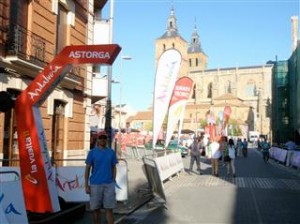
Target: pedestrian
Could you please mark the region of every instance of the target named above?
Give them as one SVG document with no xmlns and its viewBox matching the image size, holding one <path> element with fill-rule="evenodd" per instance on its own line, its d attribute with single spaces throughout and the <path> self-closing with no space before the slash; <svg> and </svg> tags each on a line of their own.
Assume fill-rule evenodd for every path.
<svg viewBox="0 0 300 224">
<path fill-rule="evenodd" d="M 229 138 L 228 145 L 225 152 L 227 167 L 227 174 L 229 177 L 230 173 L 230 167 L 232 172 L 233 177 L 236 177 L 235 162 L 236 155 L 236 151 L 235 147 L 234 142 L 231 138 L 230 140 Z"/>
<path fill-rule="evenodd" d="M 215 136 L 212 140 L 212 141 L 209 145 L 209 153 L 211 156 L 212 171 L 212 175 L 217 177 L 219 176 L 218 171 L 218 161 L 221 155 L 220 150 L 220 145 L 217 140 L 217 136 Z"/>
<path fill-rule="evenodd" d="M 227 136 L 222 136 L 221 138 L 220 147 L 221 159 L 223 163 L 223 166 L 227 165 L 226 164 L 224 158 L 225 154 L 225 150 L 227 146 L 228 142 L 227 144 Z"/>
<path fill-rule="evenodd" d="M 193 143 L 191 144 L 190 149 L 190 164 L 189 171 L 190 173 L 193 169 L 194 162 L 196 161 L 197 169 L 198 170 L 200 175 L 201 175 L 200 159 L 200 155 L 201 151 L 200 153 L 201 147 L 200 149 L 200 144 L 197 137 L 194 137 Z"/>
<path fill-rule="evenodd" d="M 115 189 L 116 181 L 115 183 L 116 173 L 116 164 L 118 163 L 115 152 L 111 148 L 107 147 L 108 137 L 105 132 L 102 132 L 98 135 L 96 147 L 90 150 L 88 154 L 86 159 L 85 178 L 85 189 L 86 193 L 90 195 L 90 208 L 93 212 L 93 222 L 96 224 L 100 223 L 101 217 L 101 210 L 102 206 L 105 210 L 107 224 L 113 224 L 113 210 L 116 206 L 116 194 Z"/>
<path fill-rule="evenodd" d="M 288 166 L 290 166 L 291 158 L 293 157 L 295 149 L 296 150 L 297 150 L 297 146 L 295 142 L 294 143 L 293 138 L 290 137 L 286 143 L 284 145 L 287 150 L 288 150 L 287 153 L 286 166 L 290 167 Z"/>
<path fill-rule="evenodd" d="M 238 137 L 237 146 L 237 157 L 241 157 L 242 155 L 243 144 L 241 139 L 239 138 Z"/>
<path fill-rule="evenodd" d="M 208 154 L 208 146 L 210 141 L 208 135 L 206 134 L 204 134 L 203 139 L 203 143 L 202 141 L 205 153 L 206 157 Z"/>
<path fill-rule="evenodd" d="M 284 146 L 288 149 L 286 150 L 296 150 L 297 148 L 297 146 L 295 142 L 294 142 L 292 138 L 289 138 L 287 142 L 286 142 Z"/>
<path fill-rule="evenodd" d="M 248 142 L 247 141 L 245 137 L 242 143 L 243 145 L 242 152 L 244 157 L 247 157 L 248 146 Z"/>
<path fill-rule="evenodd" d="M 268 162 L 269 158 L 269 153 L 270 145 L 267 141 L 265 138 L 261 144 L 262 153 L 264 162 Z"/>
</svg>

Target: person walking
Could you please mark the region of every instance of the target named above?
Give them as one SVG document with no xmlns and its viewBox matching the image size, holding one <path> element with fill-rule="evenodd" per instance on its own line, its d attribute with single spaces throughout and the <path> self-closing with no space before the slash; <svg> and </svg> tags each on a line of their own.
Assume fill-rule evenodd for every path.
<svg viewBox="0 0 300 224">
<path fill-rule="evenodd" d="M 190 173 L 193 169 L 194 162 L 196 161 L 197 169 L 198 170 L 200 175 L 203 173 L 201 173 L 200 160 L 200 155 L 201 151 L 200 153 L 201 147 L 200 149 L 200 144 L 197 137 L 194 137 L 194 140 L 191 146 L 190 147 L 190 164 L 189 171 Z"/>
<path fill-rule="evenodd" d="M 217 140 L 217 137 L 214 137 L 212 142 L 211 142 L 209 146 L 209 150 L 211 157 L 212 171 L 212 175 L 216 176 L 217 177 L 219 176 L 218 171 L 218 161 L 221 155 L 220 150 L 220 145 Z"/>
<path fill-rule="evenodd" d="M 242 143 L 243 144 L 242 153 L 244 157 L 247 157 L 248 146 L 248 142 L 247 141 L 245 137 Z"/>
<path fill-rule="evenodd" d="M 102 206 L 105 210 L 107 224 L 113 224 L 114 221 L 113 216 L 113 210 L 116 206 L 115 177 L 116 179 L 116 164 L 118 163 L 117 159 L 116 154 L 111 148 L 107 147 L 107 143 L 108 137 L 105 132 L 102 132 L 98 135 L 96 147 L 90 150 L 88 154 L 86 159 L 85 178 L 85 189 L 86 193 L 90 195 L 90 208 L 93 212 L 93 220 L 94 224 L 99 224 L 101 220 L 101 210 Z"/>
<path fill-rule="evenodd" d="M 269 158 L 269 153 L 270 145 L 267 141 L 265 138 L 261 144 L 262 153 L 264 162 L 268 162 Z"/>
<path fill-rule="evenodd" d="M 227 136 L 222 136 L 221 138 L 220 147 L 221 159 L 223 163 L 223 166 L 227 165 L 226 164 L 225 159 L 224 161 L 225 155 L 225 151 L 227 147 Z"/>
<path fill-rule="evenodd" d="M 225 155 L 227 159 L 226 158 L 227 168 L 227 174 L 229 177 L 230 173 L 230 169 L 231 167 L 232 174 L 235 179 L 236 175 L 235 162 L 236 155 L 236 151 L 234 143 L 235 142 L 231 139 L 229 139 L 227 149 L 226 147 Z"/>
<path fill-rule="evenodd" d="M 241 139 L 239 138 L 238 137 L 237 146 L 237 157 L 241 157 L 242 155 L 243 144 Z"/>
</svg>

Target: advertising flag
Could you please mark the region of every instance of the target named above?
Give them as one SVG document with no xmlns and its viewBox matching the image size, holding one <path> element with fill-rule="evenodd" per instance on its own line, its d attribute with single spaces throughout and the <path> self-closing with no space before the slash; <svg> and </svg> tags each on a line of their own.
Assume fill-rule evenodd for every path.
<svg viewBox="0 0 300 224">
<path fill-rule="evenodd" d="M 227 125 L 232 111 L 230 106 L 225 106 L 224 109 L 223 116 L 222 131 L 223 135 L 226 136 L 227 136 L 228 132 L 227 134 Z"/>
<path fill-rule="evenodd" d="M 165 146 L 168 146 L 169 143 L 176 126 L 178 123 L 180 128 L 182 125 L 185 109 L 186 103 L 190 95 L 193 83 L 193 82 L 190 78 L 186 77 L 182 77 L 176 81 L 169 107 L 168 119 L 166 137 Z M 181 130 L 178 131 L 179 135 Z"/>
<path fill-rule="evenodd" d="M 172 93 L 176 80 L 180 67 L 182 58 L 180 53 L 174 49 L 169 49 L 164 52 L 160 57 L 158 62 L 155 80 L 154 92 L 153 107 L 153 143 L 152 141 L 153 148 L 155 147 L 158 137 L 160 131 L 166 114 L 168 109 L 169 104 Z"/>
</svg>

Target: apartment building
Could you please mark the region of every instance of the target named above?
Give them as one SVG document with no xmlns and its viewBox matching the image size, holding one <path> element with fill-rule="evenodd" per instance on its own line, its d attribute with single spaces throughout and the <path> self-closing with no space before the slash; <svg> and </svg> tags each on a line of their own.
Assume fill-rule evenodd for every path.
<svg viewBox="0 0 300 224">
<path fill-rule="evenodd" d="M 101 12 L 108 0 L 1 0 L 0 5 L 0 91 L 5 91 L 16 97 L 24 90 L 46 65 L 50 63 L 63 48 L 68 45 L 77 45 L 94 44 L 94 25 L 95 15 L 101 16 Z M 73 68 L 43 103 L 40 107 L 42 118 L 47 140 L 47 148 L 54 159 L 77 158 L 84 158 L 90 145 L 90 137 L 89 116 L 91 112 L 93 98 L 101 99 L 106 96 L 92 96 L 93 66 L 81 65 Z M 3 165 L 10 164 L 7 160 L 18 159 L 18 152 L 15 116 L 13 108 L 5 113 L 0 113 L 0 158 L 4 159 Z"/>
</svg>

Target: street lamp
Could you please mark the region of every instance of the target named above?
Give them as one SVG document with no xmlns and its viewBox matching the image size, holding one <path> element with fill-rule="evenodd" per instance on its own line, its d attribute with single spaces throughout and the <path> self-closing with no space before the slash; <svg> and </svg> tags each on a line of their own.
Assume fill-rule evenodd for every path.
<svg viewBox="0 0 300 224">
<path fill-rule="evenodd" d="M 121 136 L 121 119 L 122 113 L 121 109 L 122 101 L 122 87 L 123 83 L 122 81 L 123 65 L 123 61 L 125 60 L 129 60 L 133 59 L 129 56 L 121 56 L 120 73 L 119 81 L 120 85 L 120 94 L 119 111 L 119 133 L 118 137 L 119 145 L 119 150 L 118 154 L 121 158 L 122 154 L 121 143 L 122 143 Z"/>
<path fill-rule="evenodd" d="M 122 87 L 123 83 L 122 81 L 123 65 L 123 61 L 125 60 L 129 60 L 133 59 L 129 56 L 121 56 L 120 74 L 119 83 L 120 81 L 120 95 L 119 110 L 119 133 L 121 133 L 121 129 L 122 113 L 121 109 L 122 105 Z"/>
</svg>

